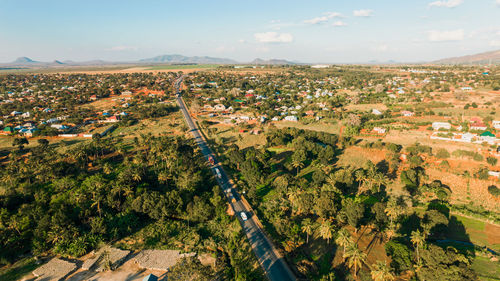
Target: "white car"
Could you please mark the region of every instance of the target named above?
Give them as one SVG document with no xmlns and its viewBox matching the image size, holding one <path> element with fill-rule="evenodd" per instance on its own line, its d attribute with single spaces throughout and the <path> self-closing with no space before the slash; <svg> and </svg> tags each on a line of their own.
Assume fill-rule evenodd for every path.
<svg viewBox="0 0 500 281">
<path fill-rule="evenodd" d="M 240 215 L 243 221 L 246 221 L 248 218 L 245 212 L 241 212 Z"/>
</svg>

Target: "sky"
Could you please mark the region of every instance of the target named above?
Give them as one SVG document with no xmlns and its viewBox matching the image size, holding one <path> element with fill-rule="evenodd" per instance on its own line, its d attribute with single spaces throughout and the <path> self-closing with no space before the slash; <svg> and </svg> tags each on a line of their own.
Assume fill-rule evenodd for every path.
<svg viewBox="0 0 500 281">
<path fill-rule="evenodd" d="M 0 62 L 10 62 L 23 55 L 38 61 L 68 60 L 81 61 L 100 59 L 112 61 L 131 61 L 166 54 L 179 54 L 189 56 L 207 56 L 228 58 L 247 63 L 257 57 L 266 59 L 275 58 L 308 63 L 360 63 L 374 61 L 422 62 L 448 57 L 472 54 L 500 49 L 500 0 L 353 0 L 349 1 L 333 0 L 209 0 L 143 0 L 139 1 L 123 0 L 0 0 Z"/>
</svg>

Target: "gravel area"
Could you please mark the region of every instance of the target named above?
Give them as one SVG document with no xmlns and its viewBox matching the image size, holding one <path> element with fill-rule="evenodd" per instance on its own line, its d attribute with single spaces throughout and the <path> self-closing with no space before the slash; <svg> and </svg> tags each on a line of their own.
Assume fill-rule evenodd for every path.
<svg viewBox="0 0 500 281">
<path fill-rule="evenodd" d="M 33 273 L 38 278 L 35 280 L 60 280 L 69 274 L 73 271 L 77 269 L 76 264 L 71 262 L 65 261 L 58 258 L 53 258 L 47 263 L 34 270 Z"/>
<path fill-rule="evenodd" d="M 139 266 L 139 267 L 154 270 L 159 270 L 168 271 L 169 268 L 175 265 L 178 261 L 184 257 L 188 257 L 197 255 L 194 253 L 183 253 L 181 254 L 179 250 L 144 250 L 139 252 L 135 258 L 136 262 Z"/>
</svg>

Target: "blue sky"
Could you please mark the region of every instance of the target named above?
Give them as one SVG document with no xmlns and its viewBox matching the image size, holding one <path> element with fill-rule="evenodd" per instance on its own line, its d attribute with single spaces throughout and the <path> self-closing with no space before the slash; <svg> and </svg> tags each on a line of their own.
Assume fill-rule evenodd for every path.
<svg viewBox="0 0 500 281">
<path fill-rule="evenodd" d="M 500 0 L 355 0 L 351 1 L 329 0 L 270 0 L 266 1 L 214 0 L 157 1 L 149 0 L 138 1 L 116 0 L 54 1 L 24 0 L 0 0 L 0 62 L 9 62 L 20 56 L 27 56 L 38 61 L 67 60 L 79 61 L 97 59 L 123 61 L 140 59 L 164 54 L 203 55 L 231 58 L 243 62 L 257 58 L 280 58 L 304 62 L 327 62 L 348 63 L 394 60 L 404 62 L 415 62 L 500 49 Z"/>
</svg>

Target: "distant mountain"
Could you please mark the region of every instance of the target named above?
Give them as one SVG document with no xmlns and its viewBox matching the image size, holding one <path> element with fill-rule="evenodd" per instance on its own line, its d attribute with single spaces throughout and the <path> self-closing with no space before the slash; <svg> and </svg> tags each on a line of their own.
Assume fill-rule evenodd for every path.
<svg viewBox="0 0 500 281">
<path fill-rule="evenodd" d="M 19 57 L 12 63 L 15 64 L 27 64 L 38 63 L 38 62 L 31 59 L 27 57 Z"/>
<path fill-rule="evenodd" d="M 52 63 L 52 64 L 57 65 L 63 65 L 64 63 L 58 60 L 54 60 Z"/>
<path fill-rule="evenodd" d="M 191 57 L 180 55 L 175 54 L 173 55 L 162 55 L 151 58 L 143 59 L 139 60 L 139 62 L 144 63 L 178 63 L 199 64 L 236 64 L 239 63 L 231 59 L 223 58 L 219 58 L 204 56 L 195 56 Z"/>
<path fill-rule="evenodd" d="M 282 59 L 273 59 L 265 60 L 258 58 L 257 58 L 250 62 L 250 64 L 263 65 L 289 65 L 298 64 L 295 62 L 293 62 Z"/>
<path fill-rule="evenodd" d="M 431 62 L 437 64 L 490 64 L 488 63 L 496 64 L 500 64 L 500 50 L 493 51 L 487 52 L 471 55 L 456 57 L 443 59 Z"/>
</svg>

